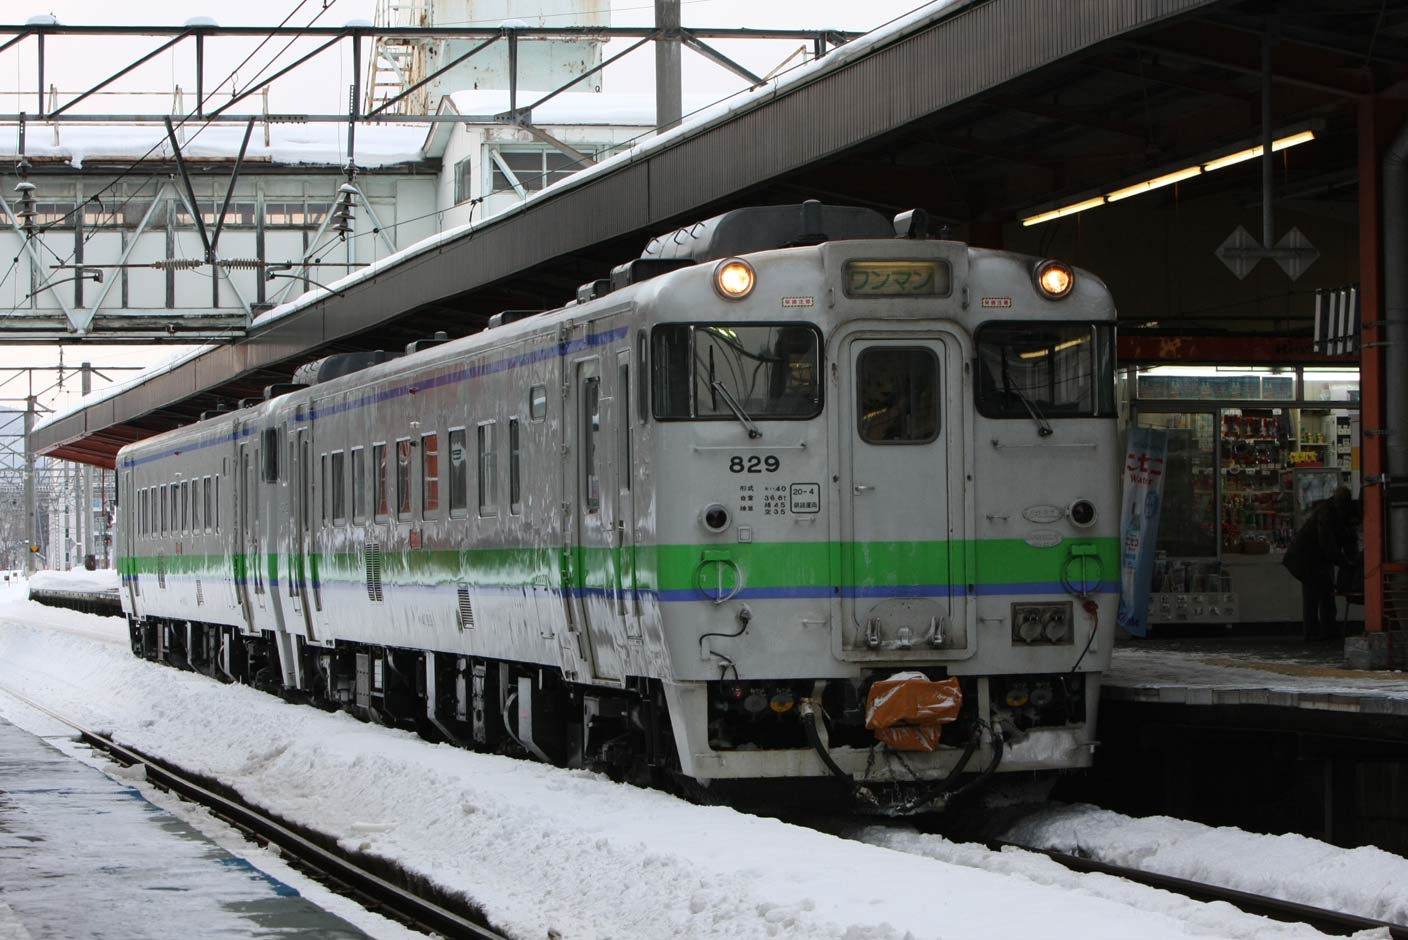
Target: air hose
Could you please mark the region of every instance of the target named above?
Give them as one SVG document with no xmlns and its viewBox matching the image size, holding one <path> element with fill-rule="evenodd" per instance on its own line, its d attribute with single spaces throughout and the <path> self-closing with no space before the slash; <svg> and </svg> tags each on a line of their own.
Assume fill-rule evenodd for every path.
<svg viewBox="0 0 1408 940">
<path fill-rule="evenodd" d="M 838 778 L 854 786 L 854 779 L 836 763 L 821 740 L 817 724 L 817 706 L 809 699 L 803 698 L 799 705 L 799 713 L 807 740 L 831 773 Z"/>
</svg>

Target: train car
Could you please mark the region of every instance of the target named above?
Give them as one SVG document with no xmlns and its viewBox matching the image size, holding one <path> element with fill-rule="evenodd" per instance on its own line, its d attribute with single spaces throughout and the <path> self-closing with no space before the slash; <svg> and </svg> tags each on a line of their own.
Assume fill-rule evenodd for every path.
<svg viewBox="0 0 1408 940">
<path fill-rule="evenodd" d="M 123 448 L 118 457 L 123 600 L 136 653 L 484 749 L 520 751 L 561 765 L 598 767 L 627 780 L 669 776 L 697 790 L 744 781 L 784 791 L 824 779 L 890 811 L 939 805 L 968 783 L 1001 773 L 1085 768 L 1092 760 L 1100 676 L 1109 659 L 1118 589 L 1118 513 L 1113 301 L 1099 278 L 1058 262 L 928 237 L 922 211 L 888 219 L 869 210 L 812 203 L 736 210 L 667 234 L 555 311 L 502 313 L 476 334 L 411 344 L 403 354 L 355 353 L 321 359 L 260 400 Z"/>
</svg>

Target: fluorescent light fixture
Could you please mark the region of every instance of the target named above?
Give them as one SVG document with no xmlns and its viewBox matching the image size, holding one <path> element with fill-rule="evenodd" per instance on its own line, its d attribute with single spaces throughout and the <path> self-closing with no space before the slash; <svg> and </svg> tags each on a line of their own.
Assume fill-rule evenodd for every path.
<svg viewBox="0 0 1408 940">
<path fill-rule="evenodd" d="M 1202 165 L 1204 171 L 1211 171 L 1260 157 L 1262 153 L 1262 147 L 1258 145 L 1207 162 Z M 1275 140 L 1271 143 L 1273 152 L 1313 140 L 1315 136 L 1313 131 L 1307 130 L 1302 132 Z"/>
<path fill-rule="evenodd" d="M 1114 202 L 1122 199 L 1181 181 L 1201 174 L 1204 169 L 1200 166 L 1192 166 L 1166 174 L 1108 193 L 1106 197 L 1108 202 Z"/>
<path fill-rule="evenodd" d="M 1104 204 L 1105 196 L 1098 196 L 1037 215 L 1022 219 L 1022 225 L 1028 226 L 1074 214 Z"/>
<path fill-rule="evenodd" d="M 1258 145 L 1199 164 L 1171 172 L 1115 190 L 1109 193 L 1021 219 L 1023 226 L 1029 226 L 1068 216 L 1110 202 L 1114 202 L 1219 169 L 1259 157 L 1262 153 L 1262 147 Z M 1316 134 L 1309 129 L 1272 141 L 1272 148 L 1274 152 L 1314 140 Z"/>
</svg>

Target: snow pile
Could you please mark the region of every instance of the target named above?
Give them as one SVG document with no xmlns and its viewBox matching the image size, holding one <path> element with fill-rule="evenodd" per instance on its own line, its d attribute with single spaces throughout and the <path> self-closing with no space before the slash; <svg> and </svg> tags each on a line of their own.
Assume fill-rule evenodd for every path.
<svg viewBox="0 0 1408 940">
<path fill-rule="evenodd" d="M 1372 674 L 1359 673 L 1310 661 L 1300 662 L 1285 658 L 1272 661 L 1265 650 L 1259 651 L 1260 661 L 1243 663 L 1227 654 L 1191 654 L 1187 651 L 1138 649 L 1122 645 L 1116 647 L 1103 683 L 1108 687 L 1134 688 L 1193 687 L 1200 689 L 1230 690 L 1247 689 L 1294 693 L 1369 695 L 1408 700 L 1408 675 Z"/>
<path fill-rule="evenodd" d="M 31 590 L 50 591 L 64 591 L 93 593 L 119 590 L 120 582 L 117 570 L 108 569 L 91 571 L 81 569 L 74 569 L 69 571 L 41 571 L 33 573 L 29 578 L 28 583 Z"/>
<path fill-rule="evenodd" d="M 1056 936 L 1153 940 L 1178 937 L 1305 938 L 1320 936 L 1304 926 L 1279 925 L 1217 905 L 1204 905 L 1121 883 L 1118 891 L 1090 876 L 1035 877 L 1010 854 L 970 847 L 940 850 L 932 840 L 865 844 L 717 807 L 695 807 L 664 794 L 615 784 L 597 775 L 430 745 L 415 737 L 137 660 L 126 653 L 122 621 L 42 608 L 0 596 L 0 683 L 104 730 L 127 743 L 229 783 L 253 802 L 337 836 L 346 845 L 395 860 L 477 903 L 496 926 L 515 937 L 633 938 L 898 940 L 902 938 Z M 0 709 L 17 722 L 25 711 L 0 694 Z"/>
<path fill-rule="evenodd" d="M 1227 887 L 1400 924 L 1408 924 L 1408 859 L 1371 847 L 1344 849 L 1298 835 L 1265 835 L 1160 816 L 1137 819 L 1087 805 L 1047 808 L 1015 824 L 1002 838 L 1023 845 L 1086 855 L 1114 864 Z"/>
</svg>

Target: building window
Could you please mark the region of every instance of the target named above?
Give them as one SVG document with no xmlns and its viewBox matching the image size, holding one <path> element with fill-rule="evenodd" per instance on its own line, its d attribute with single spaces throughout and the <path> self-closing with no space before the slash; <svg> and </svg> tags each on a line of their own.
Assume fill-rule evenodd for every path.
<svg viewBox="0 0 1408 940">
<path fill-rule="evenodd" d="M 455 203 L 459 204 L 468 200 L 472 197 L 472 160 L 467 157 L 454 164 Z"/>
<path fill-rule="evenodd" d="M 514 150 L 499 148 L 491 152 L 493 167 L 491 186 L 494 192 L 514 191 L 521 194 L 538 191 L 583 169 L 585 165 L 576 158 L 556 150 L 538 149 Z M 595 148 L 587 146 L 582 151 L 591 154 Z"/>
</svg>

